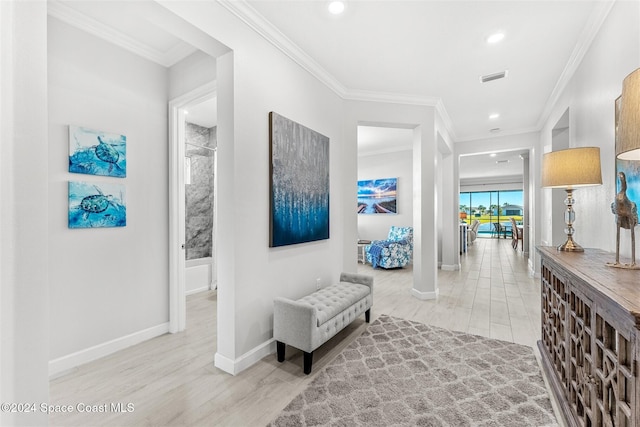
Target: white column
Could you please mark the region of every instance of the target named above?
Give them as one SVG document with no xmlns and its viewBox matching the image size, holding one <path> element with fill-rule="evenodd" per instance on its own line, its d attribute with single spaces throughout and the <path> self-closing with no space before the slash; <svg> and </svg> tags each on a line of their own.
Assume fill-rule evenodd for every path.
<svg viewBox="0 0 640 427">
<path fill-rule="evenodd" d="M 237 196 L 235 174 L 235 138 L 234 123 L 235 119 L 234 104 L 235 91 L 234 86 L 234 54 L 231 52 L 217 58 L 218 129 L 218 147 L 217 151 L 218 161 L 218 179 L 223 185 L 218 186 L 217 199 L 217 223 L 225 225 L 217 228 L 216 251 L 216 258 L 218 286 L 217 345 L 217 351 L 215 357 L 215 366 L 227 372 L 235 375 L 236 343 L 236 266 L 246 264 L 246 259 L 238 256 L 238 245 L 236 245 L 235 197 Z"/>
<path fill-rule="evenodd" d="M 414 130 L 413 162 L 413 191 L 414 195 L 413 210 L 414 235 L 413 288 L 411 294 L 419 299 L 435 299 L 438 295 L 437 272 L 438 249 L 437 238 L 437 193 L 436 189 L 437 181 L 437 145 L 436 147 L 433 113 L 431 113 L 430 119 Z"/>
<path fill-rule="evenodd" d="M 451 271 L 460 269 L 460 249 L 458 209 L 459 203 L 459 195 L 457 183 L 457 159 L 453 153 L 443 156 L 442 165 L 443 176 L 441 192 L 442 192 L 443 211 L 442 227 L 443 225 L 442 262 L 442 270 L 446 270 Z"/>
<path fill-rule="evenodd" d="M 529 153 L 521 155 L 523 163 L 523 250 L 525 258 L 529 258 L 529 254 L 530 216 L 531 216 L 530 209 L 530 203 L 529 203 L 531 191 L 529 161 Z"/>
<path fill-rule="evenodd" d="M 47 3 L 43 1 L 33 2 L 0 2 L 0 255 L 0 403 L 48 403 L 49 319 L 48 248 L 48 134 L 47 99 Z M 0 425 L 24 426 L 29 425 L 48 425 L 48 416 L 38 408 L 32 412 L 0 412 Z"/>
</svg>

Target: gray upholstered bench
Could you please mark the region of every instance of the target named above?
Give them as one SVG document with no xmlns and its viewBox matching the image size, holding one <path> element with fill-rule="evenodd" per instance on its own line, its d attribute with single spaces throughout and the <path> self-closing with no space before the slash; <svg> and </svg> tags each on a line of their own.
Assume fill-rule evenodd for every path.
<svg viewBox="0 0 640 427">
<path fill-rule="evenodd" d="M 321 289 L 298 300 L 292 300 L 278 296 L 274 301 L 274 338 L 277 344 L 277 358 L 279 362 L 283 362 L 285 357 L 285 348 L 287 344 L 304 351 L 304 374 L 310 374 L 314 350 L 334 336 L 364 312 L 366 322 L 370 322 L 370 310 L 373 300 L 373 277 L 358 274 L 342 273 L 339 283 Z"/>
</svg>

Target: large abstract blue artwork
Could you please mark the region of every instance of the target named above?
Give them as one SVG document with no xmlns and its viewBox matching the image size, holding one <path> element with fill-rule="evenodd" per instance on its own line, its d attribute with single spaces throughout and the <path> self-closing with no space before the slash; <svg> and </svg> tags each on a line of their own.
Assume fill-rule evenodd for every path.
<svg viewBox="0 0 640 427">
<path fill-rule="evenodd" d="M 271 160 L 271 170 L 270 248 L 320 240 L 329 238 L 329 138 L 275 113 L 271 112 L 269 116 Z"/>
<path fill-rule="evenodd" d="M 104 132 L 77 126 L 69 126 L 69 172 L 96 175 L 118 177 L 126 177 L 126 136 L 117 134 Z"/>
<path fill-rule="evenodd" d="M 126 215 L 125 186 L 122 184 L 100 183 L 70 181 L 68 184 L 68 197 L 69 203 L 68 224 L 69 228 L 123 227 L 126 226 Z"/>
</svg>

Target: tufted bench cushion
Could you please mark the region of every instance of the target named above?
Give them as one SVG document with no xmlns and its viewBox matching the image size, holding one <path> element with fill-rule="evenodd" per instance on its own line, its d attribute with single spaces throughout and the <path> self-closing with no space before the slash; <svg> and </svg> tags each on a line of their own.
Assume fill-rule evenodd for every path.
<svg viewBox="0 0 640 427">
<path fill-rule="evenodd" d="M 311 370 L 313 351 L 338 333 L 364 312 L 366 321 L 369 322 L 369 315 L 373 300 L 373 277 L 358 274 L 342 273 L 340 277 L 340 282 L 317 291 L 298 300 L 292 300 L 281 297 L 274 298 L 274 339 L 276 340 L 278 361 L 284 361 L 285 344 L 298 348 L 304 352 L 304 371 L 307 375 Z"/>
<path fill-rule="evenodd" d="M 367 296 L 370 292 L 370 288 L 365 285 L 349 283 L 350 284 L 344 283 L 333 285 L 319 290 L 298 300 L 299 302 L 310 305 L 316 309 L 317 322 L 317 326 L 321 326 L 329 320 L 333 318 Z"/>
</svg>

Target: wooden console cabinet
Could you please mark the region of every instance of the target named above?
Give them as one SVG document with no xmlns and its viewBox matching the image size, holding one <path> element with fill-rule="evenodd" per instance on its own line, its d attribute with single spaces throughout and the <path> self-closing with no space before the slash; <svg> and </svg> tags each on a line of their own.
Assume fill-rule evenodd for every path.
<svg viewBox="0 0 640 427">
<path fill-rule="evenodd" d="M 544 369 L 568 426 L 618 426 L 629 427 L 640 426 L 640 385 L 638 361 L 640 357 L 640 271 L 624 270 L 607 267 L 605 263 L 615 260 L 615 254 L 593 249 L 585 249 L 584 253 L 558 252 L 555 248 L 539 247 L 538 251 L 541 255 L 541 272 L 542 336 L 538 344 Z"/>
</svg>

